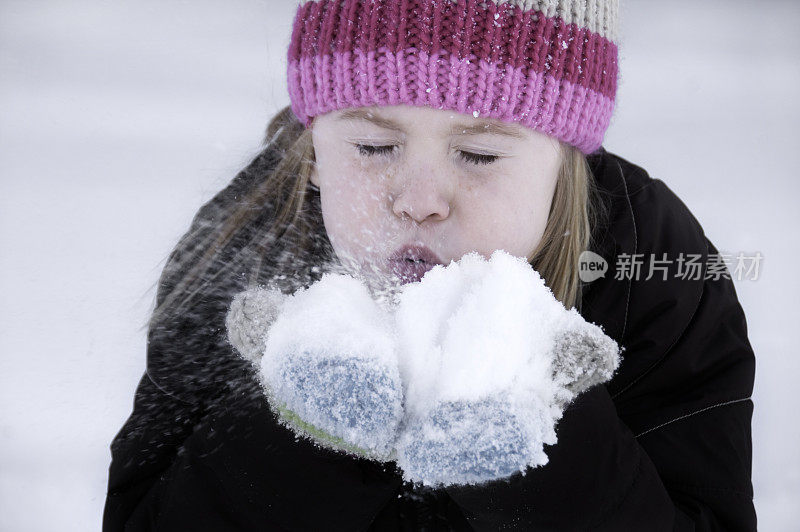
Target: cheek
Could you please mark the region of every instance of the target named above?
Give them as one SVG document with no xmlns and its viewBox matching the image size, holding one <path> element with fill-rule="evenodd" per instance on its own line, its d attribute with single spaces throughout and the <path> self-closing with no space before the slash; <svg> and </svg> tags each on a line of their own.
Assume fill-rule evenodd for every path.
<svg viewBox="0 0 800 532">
<path fill-rule="evenodd" d="M 467 229 L 468 247 L 476 250 L 488 257 L 495 250 L 502 249 L 515 256 L 529 257 L 539 242 L 546 226 L 555 183 L 554 179 L 546 179 L 536 180 L 529 177 L 525 179 L 509 178 L 505 184 L 473 191 L 469 198 L 470 205 L 467 209 L 471 214 Z"/>
<path fill-rule="evenodd" d="M 380 221 L 385 214 L 385 192 L 377 185 L 379 181 L 373 176 L 367 174 L 358 164 L 344 164 L 336 169 L 329 167 L 329 172 L 320 172 L 320 195 L 324 225 L 329 238 L 336 252 L 341 256 L 348 255 L 361 258 L 373 247 L 381 232 Z"/>
<path fill-rule="evenodd" d="M 555 183 L 554 179 L 550 181 L 545 181 L 539 186 L 534 187 L 529 191 L 524 204 L 519 206 L 519 214 L 516 218 L 516 232 L 518 236 L 519 256 L 530 257 L 540 242 L 548 223 Z"/>
</svg>

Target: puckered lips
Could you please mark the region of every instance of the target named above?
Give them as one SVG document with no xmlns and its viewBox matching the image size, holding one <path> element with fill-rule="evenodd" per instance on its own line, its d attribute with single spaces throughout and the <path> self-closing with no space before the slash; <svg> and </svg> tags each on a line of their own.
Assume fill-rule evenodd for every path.
<svg viewBox="0 0 800 532">
<path fill-rule="evenodd" d="M 392 272 L 400 278 L 402 284 L 420 281 L 425 273 L 437 265 L 443 264 L 440 258 L 431 250 L 425 246 L 407 244 L 398 249 L 395 253 L 390 256 L 389 261 Z"/>
</svg>

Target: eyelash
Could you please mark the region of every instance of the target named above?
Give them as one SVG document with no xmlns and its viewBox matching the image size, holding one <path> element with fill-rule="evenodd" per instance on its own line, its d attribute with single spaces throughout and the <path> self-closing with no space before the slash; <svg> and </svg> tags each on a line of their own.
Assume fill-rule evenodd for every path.
<svg viewBox="0 0 800 532">
<path fill-rule="evenodd" d="M 467 162 L 477 165 L 487 165 L 493 163 L 500 157 L 495 155 L 480 154 L 459 150 L 460 157 Z M 391 153 L 398 146 L 394 145 L 375 146 L 371 145 L 355 144 L 362 156 L 384 155 Z"/>
</svg>

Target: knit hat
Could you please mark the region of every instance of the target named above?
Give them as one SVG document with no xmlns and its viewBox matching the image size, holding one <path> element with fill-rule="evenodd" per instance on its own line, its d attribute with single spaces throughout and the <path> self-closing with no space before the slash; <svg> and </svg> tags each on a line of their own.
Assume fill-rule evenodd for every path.
<svg viewBox="0 0 800 532">
<path fill-rule="evenodd" d="M 295 19 L 288 56 L 288 82 L 292 111 L 307 128 L 315 116 L 343 108 L 405 104 L 452 110 L 474 116 L 518 123 L 558 138 L 588 154 L 600 147 L 614 108 L 618 73 L 617 24 L 618 0 L 301 0 Z"/>
</svg>

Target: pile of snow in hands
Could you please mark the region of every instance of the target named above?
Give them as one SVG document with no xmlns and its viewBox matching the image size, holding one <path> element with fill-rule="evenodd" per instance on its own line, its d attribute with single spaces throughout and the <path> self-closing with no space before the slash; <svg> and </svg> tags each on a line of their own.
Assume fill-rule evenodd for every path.
<svg viewBox="0 0 800 532">
<path fill-rule="evenodd" d="M 390 299 L 374 297 L 362 281 L 344 274 L 325 274 L 320 281 L 289 296 L 270 288 L 252 289 L 235 296 L 226 320 L 230 340 L 242 356 L 253 362 L 270 404 L 277 408 L 288 427 L 322 444 L 379 460 L 396 460 L 406 479 L 432 486 L 481 483 L 548 463 L 543 446 L 556 444 L 555 426 L 567 404 L 582 390 L 610 379 L 620 362 L 618 345 L 597 326 L 585 321 L 575 309 L 566 310 L 527 261 L 497 250 L 488 261 L 474 252 L 447 266 L 436 266 L 420 281 L 400 286 Z"/>
</svg>

